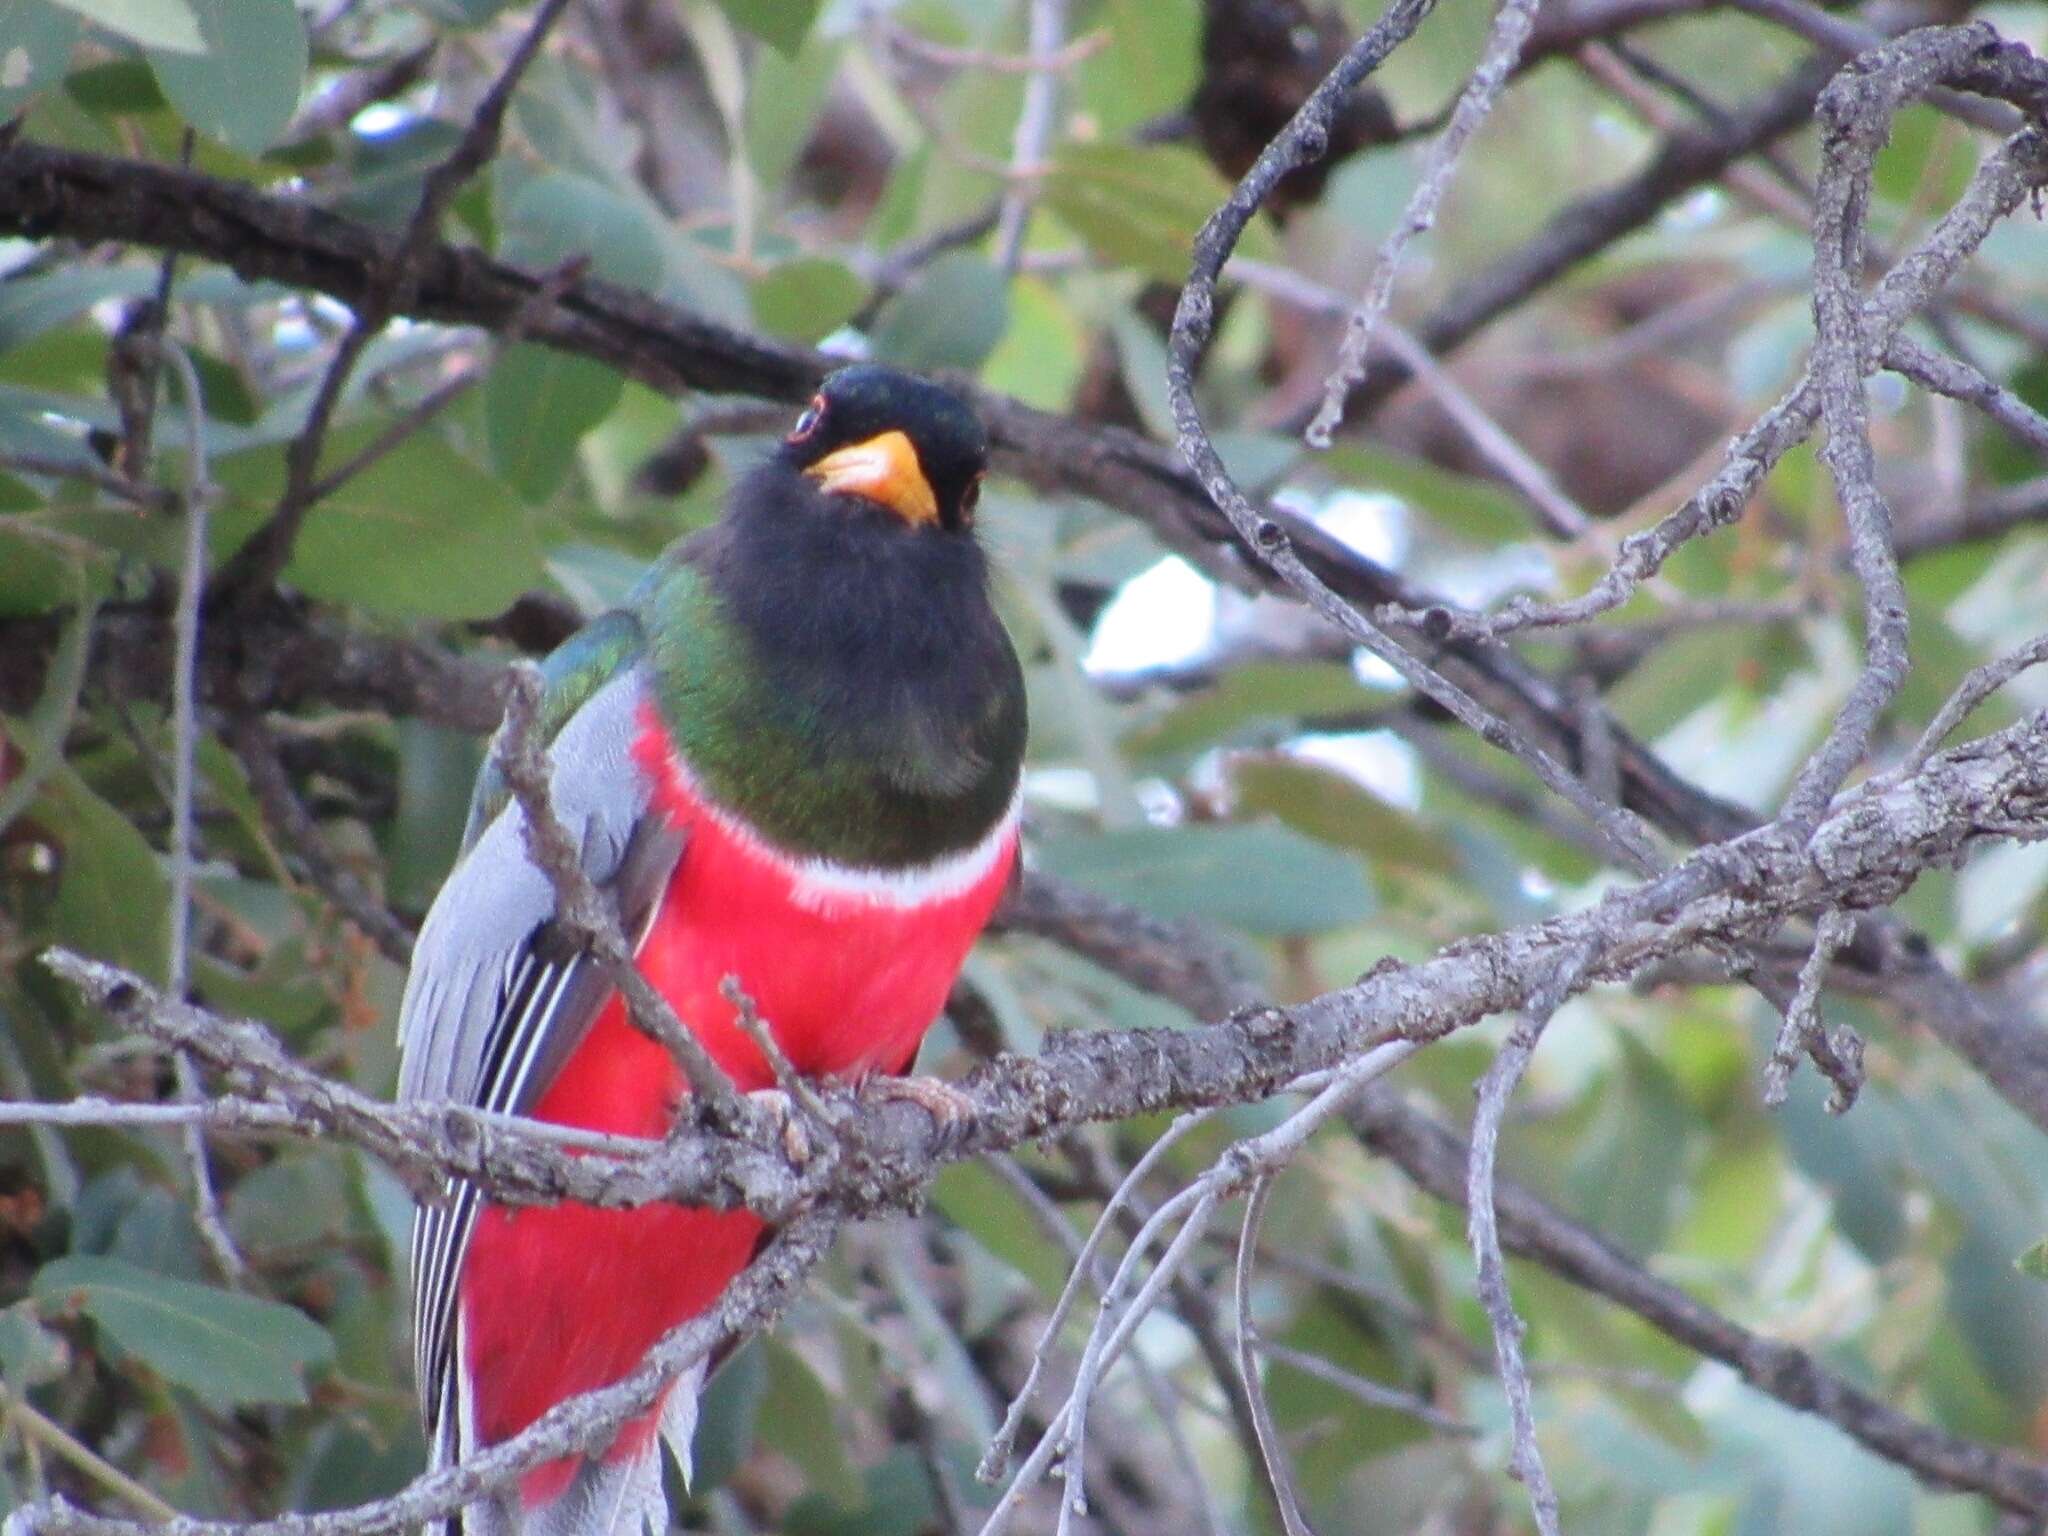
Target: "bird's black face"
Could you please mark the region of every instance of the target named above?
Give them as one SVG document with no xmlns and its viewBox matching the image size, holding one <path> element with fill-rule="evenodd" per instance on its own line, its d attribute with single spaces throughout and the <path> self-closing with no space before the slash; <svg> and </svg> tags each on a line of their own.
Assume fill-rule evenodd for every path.
<svg viewBox="0 0 2048 1536">
<path fill-rule="evenodd" d="M 831 495 L 856 497 L 883 507 L 911 527 L 927 526 L 957 532 L 971 527 L 987 457 L 987 435 L 970 408 L 956 394 L 914 376 L 876 365 L 855 365 L 829 375 L 785 439 L 782 458 Z"/>
</svg>

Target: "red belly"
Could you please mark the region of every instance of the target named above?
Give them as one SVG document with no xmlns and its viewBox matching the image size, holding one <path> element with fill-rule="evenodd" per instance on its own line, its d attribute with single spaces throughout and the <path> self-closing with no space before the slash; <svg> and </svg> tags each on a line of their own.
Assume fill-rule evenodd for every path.
<svg viewBox="0 0 2048 1536">
<path fill-rule="evenodd" d="M 859 897 L 820 898 L 752 840 L 711 816 L 669 768 L 662 736 L 643 737 L 636 755 L 657 779 L 660 808 L 689 827 L 686 848 L 638 963 L 743 1091 L 771 1085 L 771 1075 L 720 993 L 722 979 L 735 975 L 800 1073 L 819 1078 L 905 1070 L 1002 891 L 1015 855 L 1014 832 L 974 884 L 911 907 Z M 461 1295 L 478 1438 L 487 1445 L 517 1433 L 557 1401 L 626 1375 L 658 1336 L 708 1307 L 756 1251 L 764 1225 L 747 1213 L 715 1213 L 669 1205 L 617 1212 L 569 1204 L 546 1208 L 487 1207 L 479 1214 L 463 1273 Z M 532 1112 L 545 1121 L 650 1137 L 663 1136 L 687 1087 L 663 1049 L 633 1028 L 615 997 Z M 537 1468 L 521 1481 L 526 1504 L 544 1503 L 565 1489 L 574 1465 L 566 1459 Z M 659 1417 L 653 1413 L 623 1429 L 609 1455 L 630 1456 L 644 1447 Z"/>
</svg>

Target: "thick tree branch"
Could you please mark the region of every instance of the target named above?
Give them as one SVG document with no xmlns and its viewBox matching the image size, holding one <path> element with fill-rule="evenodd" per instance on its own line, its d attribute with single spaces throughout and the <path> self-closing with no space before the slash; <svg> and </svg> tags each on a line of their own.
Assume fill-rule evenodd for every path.
<svg viewBox="0 0 2048 1536">
<path fill-rule="evenodd" d="M 628 1206 L 664 1198 L 724 1209 L 740 1204 L 771 1220 L 826 1196 L 856 1215 L 900 1205 L 941 1162 L 1001 1150 L 1084 1123 L 1260 1098 L 1393 1039 L 1425 1043 L 1494 1015 L 1546 1002 L 1568 956 L 1568 997 L 1597 982 L 1618 982 L 1679 954 L 1765 940 L 1789 920 L 1889 906 L 1928 869 L 1952 866 L 1989 839 L 2048 839 L 2048 710 L 1945 754 L 1895 783 L 1865 785 L 1844 796 L 1807 845 L 1774 826 L 1692 855 L 1663 876 L 1564 917 L 1453 945 L 1417 965 L 1384 964 L 1353 985 L 1285 1009 L 1252 1008 L 1200 1028 L 1059 1034 L 1039 1058 L 998 1057 L 961 1084 L 974 1106 L 971 1126 L 945 1135 L 914 1105 L 867 1102 L 841 1119 L 841 1146 L 798 1170 L 781 1150 L 709 1133 L 673 1138 L 638 1158 L 558 1157 L 542 1141 L 453 1106 L 385 1106 L 290 1061 L 267 1031 L 169 1002 L 117 968 L 60 954 L 50 961 L 125 1028 L 190 1051 L 229 1080 L 412 1174 L 451 1171 L 514 1197 Z M 1133 978 L 1193 974 L 1136 965 Z"/>
</svg>

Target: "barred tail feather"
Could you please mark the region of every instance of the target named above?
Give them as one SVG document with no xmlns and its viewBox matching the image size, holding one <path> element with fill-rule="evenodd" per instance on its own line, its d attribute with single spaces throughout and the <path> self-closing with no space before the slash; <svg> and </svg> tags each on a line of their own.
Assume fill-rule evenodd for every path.
<svg viewBox="0 0 2048 1536">
<path fill-rule="evenodd" d="M 562 1496 L 543 1507 L 525 1511 L 517 1536 L 664 1536 L 670 1515 L 661 1476 L 663 1445 L 675 1457 L 686 1489 L 692 1480 L 692 1443 L 705 1371 L 701 1362 L 674 1382 L 662 1407 L 658 1432 L 637 1456 L 614 1461 L 585 1461 Z"/>
<path fill-rule="evenodd" d="M 660 1443 L 651 1439 L 640 1454 L 622 1460 L 585 1462 L 559 1497 L 523 1513 L 519 1536 L 648 1536 L 661 1536 L 667 1529 L 668 1509 L 662 1485 Z"/>
<path fill-rule="evenodd" d="M 685 1489 L 692 1483 L 692 1443 L 706 1367 L 701 1361 L 675 1381 L 662 1406 L 658 1430 L 641 1453 L 626 1459 L 584 1461 L 563 1494 L 541 1506 L 524 1507 L 513 1488 L 464 1508 L 457 1517 L 427 1526 L 423 1536 L 663 1536 L 670 1522 L 661 1464 L 663 1446 L 675 1458 Z M 475 1451 L 469 1393 L 463 1390 L 444 1406 L 432 1451 L 432 1464 L 437 1470 Z"/>
</svg>

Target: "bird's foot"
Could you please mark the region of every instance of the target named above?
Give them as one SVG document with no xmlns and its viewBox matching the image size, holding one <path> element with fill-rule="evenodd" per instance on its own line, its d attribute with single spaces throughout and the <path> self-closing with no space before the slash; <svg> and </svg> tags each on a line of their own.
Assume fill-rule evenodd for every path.
<svg viewBox="0 0 2048 1536">
<path fill-rule="evenodd" d="M 940 1150 L 956 1147 L 974 1127 L 978 1112 L 975 1100 L 963 1091 L 939 1079 L 926 1076 L 878 1076 L 866 1082 L 865 1093 L 882 1101 L 907 1102 L 924 1109 L 934 1122 Z"/>
<path fill-rule="evenodd" d="M 809 1161 L 814 1151 L 811 1128 L 815 1115 L 811 1108 L 780 1088 L 755 1090 L 746 1096 L 750 1104 L 765 1114 L 770 1132 L 791 1164 L 800 1167 Z"/>
</svg>

